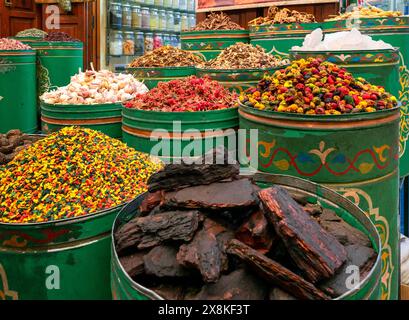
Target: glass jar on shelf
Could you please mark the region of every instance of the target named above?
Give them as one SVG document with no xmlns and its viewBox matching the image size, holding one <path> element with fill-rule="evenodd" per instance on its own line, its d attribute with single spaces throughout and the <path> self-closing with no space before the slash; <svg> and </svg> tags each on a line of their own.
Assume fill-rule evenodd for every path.
<svg viewBox="0 0 409 320">
<path fill-rule="evenodd" d="M 163 0 L 163 7 L 168 8 L 172 8 L 172 0 Z"/>
<path fill-rule="evenodd" d="M 110 55 L 115 56 L 119 56 L 123 54 L 123 39 L 122 32 L 118 30 L 112 30 L 110 34 L 109 41 L 109 51 Z"/>
<path fill-rule="evenodd" d="M 195 4 L 196 6 L 195 0 L 187 0 L 187 4 L 188 4 L 187 8 L 188 8 L 187 10 L 191 12 L 195 12 L 196 9 Z"/>
<path fill-rule="evenodd" d="M 179 0 L 172 0 L 172 8 L 175 9 L 179 9 Z"/>
<path fill-rule="evenodd" d="M 154 49 L 156 49 L 163 46 L 163 35 L 161 33 L 157 33 L 155 34 L 154 35 L 154 46 L 153 44 Z"/>
<path fill-rule="evenodd" d="M 155 30 L 159 28 L 159 22 L 158 9 L 155 8 L 151 8 L 150 11 L 150 29 L 155 29 Z"/>
<path fill-rule="evenodd" d="M 177 11 L 175 11 L 174 14 L 174 30 L 172 31 L 179 32 L 181 31 L 181 13 Z"/>
<path fill-rule="evenodd" d="M 179 0 L 179 9 L 182 10 L 186 11 L 187 9 L 187 0 Z"/>
<path fill-rule="evenodd" d="M 181 25 L 181 30 L 184 31 L 185 31 L 189 29 L 188 22 L 188 17 L 187 13 L 181 13 L 180 23 Z"/>
<path fill-rule="evenodd" d="M 159 19 L 159 29 L 162 30 L 166 30 L 166 26 L 167 20 L 166 11 L 164 10 L 160 10 L 158 11 Z"/>
<path fill-rule="evenodd" d="M 176 35 L 171 35 L 171 40 L 170 38 L 171 44 L 171 46 L 176 47 L 178 47 L 178 41 Z"/>
<path fill-rule="evenodd" d="M 135 41 L 134 32 L 130 31 L 126 31 L 125 33 L 124 31 L 123 48 L 123 55 L 134 55 L 135 49 Z"/>
<path fill-rule="evenodd" d="M 164 0 L 154 0 L 154 5 L 159 7 L 163 7 L 164 3 Z"/>
<path fill-rule="evenodd" d="M 154 0 L 145 0 L 144 3 L 148 5 L 154 5 Z"/>
<path fill-rule="evenodd" d="M 138 56 L 143 55 L 144 53 L 144 36 L 143 32 L 139 31 L 137 32 L 135 32 L 135 52 L 134 54 Z"/>
<path fill-rule="evenodd" d="M 172 10 L 168 10 L 170 11 L 167 11 L 167 17 L 166 30 L 169 31 L 173 31 L 174 29 L 174 15 Z"/>
<path fill-rule="evenodd" d="M 150 32 L 146 32 L 144 36 L 144 53 L 146 53 L 153 50 L 154 41 L 153 37 L 153 33 Z"/>
<path fill-rule="evenodd" d="M 125 27 L 131 27 L 132 23 L 132 16 L 131 5 L 127 4 L 123 4 L 122 7 L 122 26 Z"/>
<path fill-rule="evenodd" d="M 132 8 L 132 28 L 139 28 L 142 26 L 141 21 L 141 9 L 139 5 L 133 5 Z"/>
<path fill-rule="evenodd" d="M 195 28 L 196 22 L 196 16 L 193 12 L 192 14 L 188 14 L 188 28 L 189 30 L 193 28 L 194 26 Z"/>
<path fill-rule="evenodd" d="M 148 7 L 142 7 L 141 10 L 141 24 L 142 28 L 150 29 L 150 12 Z"/>
<path fill-rule="evenodd" d="M 119 3 L 111 2 L 109 10 L 110 23 L 111 27 L 117 28 L 121 28 L 122 26 L 122 7 L 121 3 Z"/>
<path fill-rule="evenodd" d="M 170 46 L 171 44 L 171 39 L 169 34 L 164 34 L 163 39 L 163 44 L 166 46 Z"/>
</svg>

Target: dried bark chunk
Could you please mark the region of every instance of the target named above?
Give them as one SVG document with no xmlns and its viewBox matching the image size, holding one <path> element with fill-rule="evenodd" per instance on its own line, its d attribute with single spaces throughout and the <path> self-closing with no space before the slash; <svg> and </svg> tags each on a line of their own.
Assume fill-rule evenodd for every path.
<svg viewBox="0 0 409 320">
<path fill-rule="evenodd" d="M 296 300 L 296 298 L 283 290 L 277 287 L 275 287 L 271 289 L 269 293 L 269 300 Z"/>
<path fill-rule="evenodd" d="M 230 274 L 221 276 L 219 282 L 212 284 L 206 284 L 194 298 L 198 300 L 262 300 L 266 297 L 267 289 L 263 281 L 255 276 L 250 272 L 244 269 L 240 269 L 230 273 Z"/>
<path fill-rule="evenodd" d="M 232 240 L 229 244 L 227 251 L 228 253 L 236 256 L 252 268 L 266 280 L 270 283 L 278 286 L 295 297 L 301 299 L 307 299 L 311 300 L 318 299 L 328 299 L 330 298 L 311 283 L 274 261 L 268 258 L 257 251 L 237 240 Z"/>
<path fill-rule="evenodd" d="M 146 214 L 150 212 L 156 207 L 160 204 L 164 196 L 164 192 L 162 191 L 158 191 L 154 192 L 151 192 L 147 193 L 147 194 L 141 203 L 139 210 L 141 214 Z"/>
<path fill-rule="evenodd" d="M 242 242 L 263 254 L 267 253 L 270 249 L 273 243 L 275 237 L 275 233 L 269 224 L 262 211 L 258 210 L 252 214 L 248 220 L 243 224 L 241 226 L 236 233 L 236 238 Z"/>
<path fill-rule="evenodd" d="M 150 252 L 143 257 L 144 264 L 146 273 L 152 275 L 159 277 L 182 277 L 186 276 L 190 274 L 188 270 L 179 264 L 176 259 L 176 255 L 179 250 L 173 246 L 167 245 L 162 245 L 153 248 Z"/>
<path fill-rule="evenodd" d="M 141 252 L 133 253 L 133 254 L 122 257 L 119 259 L 121 264 L 129 276 L 133 278 L 134 277 L 144 272 L 144 262 L 143 258 L 146 253 L 147 252 L 142 251 Z"/>
<path fill-rule="evenodd" d="M 179 285 L 171 284 L 163 284 L 153 287 L 149 288 L 152 290 L 156 293 L 163 298 L 167 300 L 182 300 L 184 295 L 184 287 Z"/>
<path fill-rule="evenodd" d="M 312 218 L 303 209 L 299 204 L 295 202 L 286 190 L 277 186 L 259 191 L 259 196 L 263 204 L 267 218 L 274 226 L 276 232 L 282 239 L 289 253 L 298 266 L 304 273 L 306 278 L 314 283 L 322 279 L 327 279 L 334 275 L 346 260 L 346 251 L 342 244 L 339 243 L 337 239 L 326 231 Z"/>
</svg>

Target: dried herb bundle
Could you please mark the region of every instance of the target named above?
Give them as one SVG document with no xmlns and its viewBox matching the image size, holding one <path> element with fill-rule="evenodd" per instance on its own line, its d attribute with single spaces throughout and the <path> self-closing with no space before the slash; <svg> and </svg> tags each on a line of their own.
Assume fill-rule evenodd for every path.
<svg viewBox="0 0 409 320">
<path fill-rule="evenodd" d="M 215 58 L 201 65 L 202 68 L 217 69 L 260 69 L 271 68 L 279 66 L 283 66 L 289 64 L 289 60 L 285 59 L 279 59 L 272 55 L 265 52 L 264 48 L 257 45 L 256 46 L 239 42 L 225 49 Z"/>
<path fill-rule="evenodd" d="M 170 46 L 163 46 L 161 47 L 149 52 L 144 55 L 133 60 L 129 65 L 129 67 L 166 67 L 189 66 L 193 66 L 202 63 L 203 61 L 201 58 L 187 51 L 183 50 Z"/>
<path fill-rule="evenodd" d="M 266 17 L 259 17 L 250 21 L 248 24 L 251 25 L 263 25 L 274 24 L 297 23 L 303 23 L 316 22 L 314 15 L 306 13 L 295 11 L 297 10 L 290 10 L 286 8 L 280 10 L 278 7 L 270 7 Z"/>
<path fill-rule="evenodd" d="M 211 13 L 206 18 L 206 19 L 197 24 L 194 28 L 191 29 L 191 31 L 218 30 L 245 30 L 240 25 L 232 21 L 230 17 L 222 12 L 218 13 L 213 12 Z"/>
<path fill-rule="evenodd" d="M 18 32 L 16 35 L 16 37 L 33 37 L 44 38 L 46 35 L 47 37 L 47 32 L 44 31 L 36 28 L 29 28 L 31 29 L 26 29 Z"/>
</svg>

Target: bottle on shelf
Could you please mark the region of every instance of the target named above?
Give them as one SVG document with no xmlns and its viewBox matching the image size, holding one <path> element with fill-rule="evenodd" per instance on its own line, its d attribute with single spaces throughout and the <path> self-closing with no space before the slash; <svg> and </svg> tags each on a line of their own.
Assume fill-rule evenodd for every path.
<svg viewBox="0 0 409 320">
<path fill-rule="evenodd" d="M 195 0 L 187 0 L 187 5 L 188 9 L 187 10 L 191 12 L 195 12 L 196 8 L 195 6 L 196 6 Z"/>
<path fill-rule="evenodd" d="M 139 31 L 137 32 L 135 32 L 135 55 L 139 56 L 144 54 L 144 36 L 143 32 Z"/>
<path fill-rule="evenodd" d="M 183 31 L 187 31 L 189 29 L 188 22 L 188 17 L 187 13 L 181 13 L 180 23 L 181 25 L 181 30 Z"/>
<path fill-rule="evenodd" d="M 152 32 L 146 32 L 144 36 L 144 53 L 146 53 L 153 50 L 154 43 L 153 34 Z"/>
<path fill-rule="evenodd" d="M 119 56 L 123 54 L 123 39 L 122 32 L 118 30 L 112 30 L 110 34 L 109 41 L 109 51 L 110 55 L 115 56 Z"/>
<path fill-rule="evenodd" d="M 152 29 L 157 30 L 159 27 L 159 22 L 158 9 L 154 8 L 151 8 L 150 11 L 150 29 Z"/>
<path fill-rule="evenodd" d="M 122 26 L 125 27 L 131 27 L 132 23 L 132 16 L 131 5 L 129 4 L 123 4 L 122 7 Z"/>
<path fill-rule="evenodd" d="M 132 28 L 141 28 L 142 25 L 141 8 L 139 5 L 133 5 L 132 8 Z"/>
<path fill-rule="evenodd" d="M 171 45 L 171 38 L 170 34 L 164 34 L 163 39 L 163 44 L 166 45 Z"/>
<path fill-rule="evenodd" d="M 150 27 L 150 12 L 148 7 L 142 7 L 141 10 L 141 15 L 142 19 L 141 20 L 141 24 L 142 28 L 149 29 Z"/>
<path fill-rule="evenodd" d="M 163 37 L 161 33 L 158 33 L 154 34 L 154 46 L 153 44 L 154 49 L 156 49 L 162 46 L 163 46 Z"/>
<path fill-rule="evenodd" d="M 111 2 L 110 4 L 109 11 L 110 23 L 111 27 L 117 28 L 121 28 L 122 26 L 122 7 L 121 3 Z"/>
<path fill-rule="evenodd" d="M 174 31 L 174 15 L 172 10 L 168 10 L 167 13 L 167 19 L 166 30 L 169 31 Z"/>
<path fill-rule="evenodd" d="M 187 0 L 179 0 L 179 10 L 183 10 L 186 11 L 187 9 Z"/>
<path fill-rule="evenodd" d="M 159 29 L 163 31 L 167 30 L 166 29 L 167 19 L 166 11 L 162 9 L 161 11 L 160 9 L 158 13 L 159 17 Z"/>
<path fill-rule="evenodd" d="M 135 51 L 135 41 L 134 32 L 130 31 L 126 31 L 125 33 L 124 31 L 123 48 L 123 55 L 134 55 Z"/>
<path fill-rule="evenodd" d="M 163 7 L 164 3 L 164 0 L 154 0 L 154 5 L 159 7 Z"/>
<path fill-rule="evenodd" d="M 179 0 L 172 0 L 172 7 L 174 10 L 178 10 L 179 8 Z"/>
<path fill-rule="evenodd" d="M 191 28 L 195 27 L 196 23 L 196 16 L 193 12 L 192 14 L 188 14 L 188 30 L 193 29 Z"/>
<path fill-rule="evenodd" d="M 177 11 L 175 11 L 174 14 L 174 29 L 173 31 L 177 32 L 181 32 L 181 13 Z"/>
</svg>

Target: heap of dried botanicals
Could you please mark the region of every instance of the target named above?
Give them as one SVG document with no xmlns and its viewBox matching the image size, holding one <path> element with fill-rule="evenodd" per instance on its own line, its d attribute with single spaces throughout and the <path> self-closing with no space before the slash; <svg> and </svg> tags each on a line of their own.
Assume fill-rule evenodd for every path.
<svg viewBox="0 0 409 320">
<path fill-rule="evenodd" d="M 201 67 L 212 69 L 259 69 L 272 68 L 289 64 L 289 60 L 285 59 L 279 59 L 272 55 L 265 52 L 265 49 L 257 45 L 256 46 L 239 42 L 230 46 L 222 51 L 216 58 L 204 63 Z"/>
<path fill-rule="evenodd" d="M 295 11 L 297 10 L 290 10 L 286 8 L 280 9 L 277 7 L 270 7 L 266 17 L 259 17 L 250 21 L 248 24 L 249 26 L 254 25 L 265 25 L 276 24 L 299 23 L 305 23 L 316 22 L 314 15 L 306 13 Z"/>
<path fill-rule="evenodd" d="M 195 31 L 216 30 L 245 30 L 240 25 L 232 21 L 230 17 L 222 12 L 219 13 L 213 12 L 206 17 L 206 19 L 200 22 L 194 27 L 189 31 Z"/>
<path fill-rule="evenodd" d="M 245 105 L 262 110 L 315 115 L 314 114 L 338 115 L 345 113 L 370 112 L 397 107 L 397 101 L 395 97 L 388 93 L 381 87 L 372 85 L 362 78 L 355 78 L 343 68 L 336 65 L 319 59 L 310 58 L 293 61 L 289 67 L 275 72 L 273 75 L 264 77 L 258 84 L 256 88 L 250 88 L 241 94 L 240 101 Z"/>
<path fill-rule="evenodd" d="M 362 280 L 371 270 L 377 257 L 370 240 L 365 234 L 347 223 L 332 210 L 308 202 L 308 195 L 298 193 L 294 196 L 284 188 L 275 185 L 261 191 L 250 178 L 238 176 L 239 167 L 222 163 L 212 165 L 202 160 L 201 164 L 169 165 L 148 179 L 149 191 L 144 198 L 135 217 L 115 230 L 115 247 L 122 265 L 130 277 L 139 284 L 147 287 L 166 299 L 234 300 L 291 299 L 328 299 L 335 298 L 349 291 L 347 270 L 353 265 L 359 268 L 359 275 Z"/>
<path fill-rule="evenodd" d="M 0 38 L 0 50 L 29 50 L 33 49 L 29 46 L 19 41 L 14 39 L 4 38 Z"/>
<path fill-rule="evenodd" d="M 42 30 L 35 28 L 29 28 L 31 29 L 26 29 L 21 31 L 16 34 L 16 37 L 29 37 L 44 38 L 48 33 Z"/>
<path fill-rule="evenodd" d="M 380 18 L 395 17 L 402 16 L 402 13 L 398 11 L 385 11 L 379 8 L 369 5 L 365 6 L 359 6 L 353 7 L 352 11 L 346 12 L 337 16 L 324 20 L 327 21 L 334 21 L 350 19 L 365 18 Z"/>
<path fill-rule="evenodd" d="M 46 41 L 51 41 L 70 42 L 80 42 L 80 40 L 73 38 L 68 34 L 64 32 L 51 32 L 43 39 Z"/>
<path fill-rule="evenodd" d="M 93 130 L 74 127 L 65 127 L 58 132 L 52 134 L 23 150 L 7 165 L 0 167 L 0 223 L 20 223 L 43 222 L 75 217 L 90 214 L 126 203 L 147 189 L 146 183 L 148 178 L 161 167 L 161 164 L 156 164 L 151 161 L 148 155 L 138 152 L 119 141 Z"/>
<path fill-rule="evenodd" d="M 40 99 L 46 103 L 53 104 L 86 104 L 84 105 L 124 102 L 131 99 L 137 94 L 148 92 L 148 88 L 142 83 L 138 81 L 130 74 L 116 74 L 108 70 L 95 71 L 94 69 L 79 73 L 71 77 L 71 81 L 67 86 L 61 87 L 43 94 Z"/>
<path fill-rule="evenodd" d="M 129 65 L 129 67 L 169 67 L 190 66 L 194 66 L 203 62 L 201 58 L 194 54 L 188 51 L 182 50 L 178 48 L 170 46 L 163 46 L 161 47 L 149 52 L 142 56 L 135 58 Z"/>
<path fill-rule="evenodd" d="M 33 135 L 23 134 L 20 130 L 16 129 L 11 130 L 5 134 L 0 134 L 0 165 L 2 165 L 12 161 L 17 154 L 19 152 L 33 143 L 41 139 L 43 137 L 38 135 Z"/>
<path fill-rule="evenodd" d="M 218 110 L 235 107 L 237 97 L 235 93 L 231 93 L 219 83 L 207 77 L 199 78 L 195 76 L 191 76 L 181 79 L 174 80 L 167 82 L 160 82 L 156 87 L 152 89 L 146 94 L 137 95 L 134 100 L 125 103 L 125 107 L 130 108 L 134 108 L 144 110 L 168 112 L 188 112 Z"/>
</svg>

